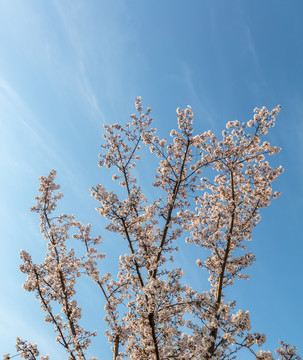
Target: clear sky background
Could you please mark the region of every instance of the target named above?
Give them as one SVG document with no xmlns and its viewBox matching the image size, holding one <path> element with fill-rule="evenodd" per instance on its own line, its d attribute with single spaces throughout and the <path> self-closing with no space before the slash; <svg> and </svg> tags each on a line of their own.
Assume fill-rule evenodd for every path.
<svg viewBox="0 0 303 360">
<path fill-rule="evenodd" d="M 34 204 L 39 176 L 46 175 L 53 167 L 58 173 L 57 179 L 65 196 L 58 211 L 74 213 L 80 221 L 93 223 L 95 234 L 102 233 L 104 238 L 103 250 L 108 256 L 105 265 L 108 271 L 125 245 L 103 232 L 104 223 L 94 210 L 96 204 L 90 196 L 88 188 L 99 183 L 111 188 L 111 176 L 97 167 L 97 157 L 102 139 L 102 123 L 127 122 L 129 115 L 134 112 L 134 98 L 141 95 L 145 106 L 152 107 L 155 126 L 163 137 L 168 136 L 170 129 L 176 127 L 176 108 L 190 104 L 195 114 L 195 131 L 200 132 L 210 129 L 220 134 L 228 120 L 248 121 L 254 108 L 264 105 L 270 109 L 281 103 L 282 111 L 270 136 L 271 142 L 283 149 L 273 162 L 286 170 L 274 187 L 282 192 L 282 196 L 262 212 L 262 221 L 255 230 L 251 246 L 258 259 L 250 270 L 251 280 L 238 282 L 234 289 L 234 297 L 238 299 L 239 307 L 250 310 L 253 329 L 267 333 L 268 342 L 264 349 L 274 350 L 280 338 L 299 347 L 303 355 L 303 282 L 302 240 L 303 112 L 303 0 L 206 1 L 202 0 L 126 1 L 87 1 L 83 0 L 33 1 L 0 0 L 0 147 L 1 151 L 0 202 L 0 286 L 0 355 L 13 350 L 16 335 L 40 344 L 41 353 L 49 353 L 53 359 L 63 359 L 64 355 L 54 340 L 52 328 L 43 321 L 43 313 L 33 295 L 21 289 L 25 276 L 18 271 L 20 249 L 28 250 L 37 262 L 43 259 L 45 245 L 39 234 L 39 219 L 27 209 Z M 82 285 L 85 290 L 83 313 L 90 330 L 98 329 L 100 334 L 89 353 L 103 359 L 111 358 L 109 346 L 103 336 L 103 301 L 94 297 L 94 284 Z M 200 275 L 190 261 L 196 257 L 194 246 L 179 255 L 188 280 L 199 287 Z M 149 167 L 142 165 L 146 183 L 152 178 Z"/>
</svg>

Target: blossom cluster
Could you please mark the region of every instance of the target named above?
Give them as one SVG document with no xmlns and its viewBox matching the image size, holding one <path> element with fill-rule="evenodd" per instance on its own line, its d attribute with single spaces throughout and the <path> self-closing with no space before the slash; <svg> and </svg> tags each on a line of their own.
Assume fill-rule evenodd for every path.
<svg viewBox="0 0 303 360">
<path fill-rule="evenodd" d="M 97 212 L 108 221 L 105 229 L 118 235 L 127 243 L 128 252 L 118 258 L 119 270 L 115 277 L 101 270 L 100 262 L 105 256 L 100 250 L 101 237 L 91 237 L 91 225 L 84 225 L 69 215 L 52 215 L 62 195 L 55 183 L 55 171 L 40 179 L 39 195 L 32 211 L 39 213 L 41 232 L 47 243 L 46 258 L 42 264 L 35 264 L 27 251 L 21 251 L 22 264 L 19 269 L 27 275 L 25 290 L 34 292 L 46 314 L 45 321 L 52 324 L 56 332 L 56 341 L 64 347 L 70 359 L 86 359 L 86 351 L 97 332 L 85 330 L 81 324 L 82 310 L 76 299 L 76 282 L 83 273 L 96 284 L 96 288 L 104 299 L 105 322 L 107 326 L 105 334 L 112 345 L 113 359 L 147 360 L 232 359 L 246 351 L 257 359 L 274 359 L 272 352 L 261 349 L 266 341 L 265 334 L 252 331 L 249 311 L 242 310 L 226 291 L 238 279 L 247 279 L 246 269 L 256 260 L 254 254 L 246 250 L 247 242 L 252 240 L 253 229 L 261 219 L 260 211 L 281 194 L 272 190 L 272 184 L 283 171 L 282 167 L 273 168 L 267 157 L 277 154 L 281 149 L 270 144 L 268 132 L 275 124 L 275 119 L 280 110 L 279 106 L 271 111 L 256 108 L 253 119 L 247 122 L 229 121 L 220 139 L 210 131 L 194 135 L 193 120 L 194 115 L 190 105 L 185 109 L 177 109 L 178 129 L 170 131 L 170 139 L 160 138 L 151 126 L 150 107 L 144 112 L 140 96 L 135 100 L 136 114 L 131 115 L 131 121 L 125 125 L 115 124 L 104 126 L 105 133 L 98 165 L 115 171 L 111 178 L 121 186 L 118 191 L 108 190 L 100 183 L 91 188 L 91 194 L 98 203 Z M 206 271 L 209 275 L 209 288 L 202 292 L 193 289 L 183 281 L 183 270 L 176 266 L 175 255 L 183 235 L 186 242 L 197 246 L 197 272 Z M 150 156 L 149 152 L 158 159 L 153 185 L 162 195 L 151 200 L 144 196 L 135 168 L 143 156 Z M 276 352 L 282 360 L 300 360 L 296 348 L 282 342 Z M 17 351 L 21 357 L 35 359 L 39 354 L 36 345 L 19 341 Z M 78 256 L 70 244 L 73 240 L 82 246 L 82 254 Z M 7 353 L 3 359 L 11 359 Z"/>
</svg>

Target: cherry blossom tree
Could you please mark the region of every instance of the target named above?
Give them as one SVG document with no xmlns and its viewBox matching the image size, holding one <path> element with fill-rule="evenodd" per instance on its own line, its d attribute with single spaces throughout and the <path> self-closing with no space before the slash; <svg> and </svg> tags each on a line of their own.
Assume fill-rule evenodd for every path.
<svg viewBox="0 0 303 360">
<path fill-rule="evenodd" d="M 261 219 L 260 210 L 281 194 L 272 191 L 272 184 L 284 169 L 271 167 L 267 159 L 281 150 L 268 142 L 268 132 L 274 125 L 280 106 L 271 111 L 255 108 L 253 119 L 247 122 L 229 121 L 219 140 L 211 131 L 194 135 L 193 124 L 193 112 L 189 106 L 183 110 L 177 109 L 178 130 L 171 130 L 170 140 L 158 138 L 157 130 L 151 127 L 150 107 L 144 112 L 140 96 L 135 102 L 137 113 L 131 116 L 131 121 L 123 126 L 119 124 L 106 125 L 99 166 L 114 169 L 113 181 L 117 182 L 116 191 L 106 189 L 100 184 L 91 188 L 91 194 L 99 204 L 98 213 L 107 219 L 106 230 L 115 233 L 128 244 L 128 253 L 119 258 L 119 272 L 114 276 L 103 271 L 102 260 L 106 257 L 102 252 L 101 236 L 91 236 L 91 225 L 85 225 L 69 215 L 56 213 L 56 206 L 62 195 L 55 181 L 56 172 L 52 170 L 47 177 L 40 177 L 39 195 L 31 210 L 39 215 L 41 232 L 46 243 L 46 256 L 42 264 L 34 263 L 29 253 L 22 249 L 20 270 L 27 276 L 23 289 L 35 294 L 45 314 L 45 321 L 51 323 L 56 333 L 56 340 L 66 351 L 68 359 L 88 359 L 86 351 L 97 332 L 84 329 L 81 319 L 81 308 L 76 299 L 77 281 L 80 276 L 85 276 L 95 283 L 96 295 L 105 298 L 105 335 L 112 346 L 113 360 L 131 359 L 138 360 L 236 359 L 244 351 L 251 359 L 274 359 L 273 353 L 261 349 L 267 339 L 263 333 L 252 332 L 249 312 L 238 308 L 236 300 L 226 296 L 226 289 L 232 286 L 236 279 L 249 279 L 245 271 L 255 260 L 254 254 L 246 250 L 246 243 L 251 240 L 253 229 Z M 184 241 L 196 245 L 199 258 L 194 265 L 198 273 L 209 272 L 209 288 L 202 293 L 184 283 L 182 270 L 175 261 L 178 244 Z M 159 160 L 153 183 L 155 199 L 146 199 L 135 176 L 135 168 L 140 162 L 140 154 L 145 157 L 147 149 Z M 16 350 L 23 359 L 49 359 L 48 355 L 41 357 L 37 346 L 17 337 Z M 299 360 L 297 349 L 281 341 L 276 353 L 278 358 L 285 360 Z M 5 354 L 4 360 L 12 359 L 13 355 Z"/>
</svg>

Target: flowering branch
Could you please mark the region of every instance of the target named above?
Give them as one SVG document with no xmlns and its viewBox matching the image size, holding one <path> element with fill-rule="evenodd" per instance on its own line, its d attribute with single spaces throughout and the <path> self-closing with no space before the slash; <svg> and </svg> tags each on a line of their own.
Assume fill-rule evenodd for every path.
<svg viewBox="0 0 303 360">
<path fill-rule="evenodd" d="M 268 206 L 280 193 L 272 191 L 272 184 L 283 171 L 282 167 L 272 168 L 267 158 L 281 150 L 263 139 L 275 123 L 280 107 L 268 112 L 267 108 L 255 109 L 254 119 L 241 123 L 237 121 L 228 122 L 220 140 L 210 131 L 194 135 L 192 109 L 188 106 L 185 110 L 177 109 L 178 130 L 171 130 L 171 140 L 160 139 L 156 129 L 150 128 L 152 121 L 150 107 L 144 113 L 140 97 L 135 100 L 137 113 L 131 115 L 131 121 L 123 126 L 119 124 L 105 125 L 104 143 L 101 147 L 99 166 L 114 169 L 113 181 L 117 181 L 124 191 L 109 191 L 99 184 L 91 188 L 91 195 L 99 202 L 98 213 L 107 219 L 106 230 L 118 234 L 127 243 L 128 253 L 119 257 L 119 271 L 115 279 L 110 273 L 100 275 L 99 261 L 105 258 L 97 246 L 101 243 L 101 237 L 90 237 L 91 226 L 83 224 L 68 215 L 52 216 L 62 195 L 54 181 L 55 171 L 40 179 L 39 195 L 32 211 L 39 213 L 41 233 L 47 242 L 46 258 L 42 264 L 34 264 L 29 254 L 22 249 L 21 256 L 23 263 L 19 269 L 28 276 L 24 286 L 27 291 L 34 291 L 46 315 L 44 320 L 53 324 L 57 335 L 56 340 L 68 353 L 69 359 L 84 360 L 92 337 L 97 333 L 88 331 L 80 325 L 81 309 L 75 298 L 77 280 L 84 273 L 96 283 L 105 301 L 105 322 L 107 326 L 105 333 L 112 346 L 113 360 L 188 360 L 232 360 L 246 350 L 257 360 L 275 359 L 270 351 L 256 349 L 264 345 L 266 338 L 264 334 L 251 331 L 250 312 L 238 309 L 235 299 L 228 299 L 225 289 L 232 286 L 236 279 L 248 279 L 245 271 L 255 260 L 253 253 L 246 251 L 246 243 L 251 240 L 253 229 L 261 219 L 260 210 Z M 186 242 L 197 246 L 197 254 L 202 253 L 195 265 L 209 273 L 209 289 L 201 293 L 184 284 L 182 268 L 174 268 L 178 241 L 186 232 Z M 141 158 L 140 151 L 145 155 L 144 149 L 148 149 L 159 161 L 153 185 L 161 195 L 150 201 L 144 196 L 134 171 Z M 37 359 L 38 353 L 37 346 L 17 339 L 17 352 L 24 358 Z M 276 353 L 280 360 L 300 360 L 295 348 L 281 341 Z M 81 256 L 76 256 L 75 250 L 68 246 L 70 240 L 83 244 Z M 6 354 L 4 360 L 13 358 Z"/>
</svg>

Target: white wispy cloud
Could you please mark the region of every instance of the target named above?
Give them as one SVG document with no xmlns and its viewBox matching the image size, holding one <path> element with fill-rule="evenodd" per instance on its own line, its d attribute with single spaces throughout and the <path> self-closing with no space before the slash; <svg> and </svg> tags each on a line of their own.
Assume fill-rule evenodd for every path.
<svg viewBox="0 0 303 360">
<path fill-rule="evenodd" d="M 211 105 L 207 99 L 207 95 L 205 94 L 201 97 L 201 90 L 198 94 L 194 82 L 194 74 L 190 67 L 184 60 L 181 64 L 181 67 L 183 76 L 183 80 L 189 94 L 192 99 L 193 103 L 189 105 L 195 106 L 193 107 L 194 112 L 198 113 L 200 118 L 207 122 L 212 129 L 214 129 L 216 124 L 215 123 L 212 116 L 213 110 L 211 109 Z"/>
<path fill-rule="evenodd" d="M 98 100 L 95 94 L 87 77 L 85 67 L 82 61 L 79 61 L 80 69 L 80 75 L 79 88 L 83 95 L 86 99 L 89 104 L 91 109 L 97 116 L 99 120 L 100 118 L 103 124 L 106 116 L 104 114 L 100 107 Z"/>
<path fill-rule="evenodd" d="M 88 78 L 85 60 L 85 46 L 83 40 L 85 34 L 79 32 L 77 24 L 80 20 L 77 15 L 82 13 L 81 10 L 84 4 L 80 1 L 73 2 L 72 12 L 67 12 L 61 1 L 55 1 L 54 3 L 66 35 L 73 52 L 75 55 L 75 65 L 76 69 L 78 90 L 82 96 L 85 102 L 89 105 L 90 109 L 94 116 L 94 117 L 103 122 L 105 118 L 104 114 L 100 106 L 99 101 Z"/>
<path fill-rule="evenodd" d="M 16 144 L 17 135 L 21 134 L 26 141 L 35 143 L 40 152 L 42 152 L 47 155 L 47 158 L 55 159 L 56 163 L 61 163 L 62 161 L 58 153 L 54 150 L 56 147 L 49 144 L 55 144 L 55 140 L 50 138 L 49 134 L 43 126 L 36 120 L 35 116 L 29 108 L 29 107 L 13 87 L 0 74 L 0 105 L 2 110 L 0 114 L 0 123 L 1 129 L 6 136 L 2 138 L 2 146 L 5 148 L 10 148 L 14 149 L 16 145 L 19 147 L 25 144 Z M 18 161 L 21 166 L 25 159 L 21 159 L 17 155 L 15 159 L 9 159 L 12 161 Z M 27 169 L 29 164 L 26 164 Z"/>
<path fill-rule="evenodd" d="M 243 23 L 245 30 L 246 41 L 247 47 L 254 61 L 255 65 L 259 70 L 260 68 L 259 60 L 255 45 L 254 44 L 250 28 L 246 23 Z"/>
</svg>

